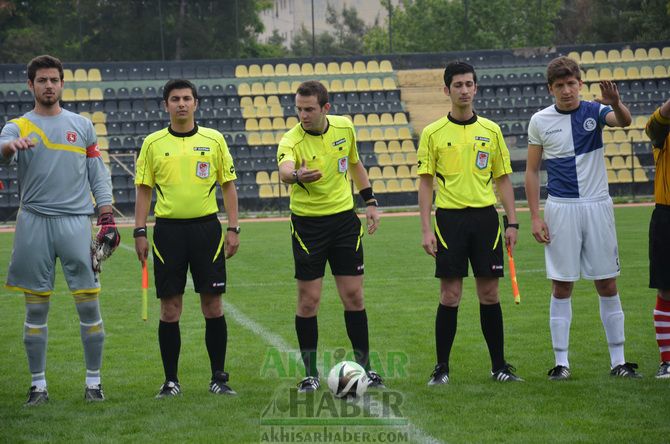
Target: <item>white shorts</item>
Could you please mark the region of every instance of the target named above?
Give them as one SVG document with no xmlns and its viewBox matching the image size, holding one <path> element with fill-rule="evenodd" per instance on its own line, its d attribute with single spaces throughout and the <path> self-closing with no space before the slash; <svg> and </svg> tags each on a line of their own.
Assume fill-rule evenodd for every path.
<svg viewBox="0 0 670 444">
<path fill-rule="evenodd" d="M 612 199 L 608 196 L 598 200 L 578 201 L 550 197 L 547 199 L 544 211 L 544 219 L 549 229 L 550 242 L 545 248 L 545 257 L 547 277 L 553 280 L 571 282 L 577 281 L 581 277 L 591 280 L 598 280 L 616 277 L 620 274 L 620 268 Z"/>
</svg>

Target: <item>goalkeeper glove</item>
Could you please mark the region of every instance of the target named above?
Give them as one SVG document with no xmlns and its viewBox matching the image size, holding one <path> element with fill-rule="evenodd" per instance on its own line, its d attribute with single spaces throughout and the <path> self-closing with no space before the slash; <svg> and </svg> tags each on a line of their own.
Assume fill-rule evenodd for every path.
<svg viewBox="0 0 670 444">
<path fill-rule="evenodd" d="M 104 213 L 99 215 L 97 224 L 100 228 L 91 246 L 92 265 L 95 272 L 99 273 L 101 270 L 101 262 L 109 257 L 118 246 L 120 243 L 120 235 L 116 227 L 113 215 L 112 213 Z"/>
</svg>

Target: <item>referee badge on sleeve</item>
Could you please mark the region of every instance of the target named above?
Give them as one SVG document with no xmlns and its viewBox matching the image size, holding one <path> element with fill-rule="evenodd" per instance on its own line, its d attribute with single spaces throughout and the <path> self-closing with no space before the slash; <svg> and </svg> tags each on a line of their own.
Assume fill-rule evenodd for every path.
<svg viewBox="0 0 670 444">
<path fill-rule="evenodd" d="M 197 177 L 202 178 L 204 179 L 209 177 L 210 175 L 210 164 L 209 162 L 205 162 L 199 161 L 196 166 L 196 173 Z"/>
<path fill-rule="evenodd" d="M 488 165 L 489 157 L 489 153 L 487 152 L 482 151 L 478 151 L 476 159 L 476 164 L 477 168 L 481 169 L 485 169 Z"/>
</svg>

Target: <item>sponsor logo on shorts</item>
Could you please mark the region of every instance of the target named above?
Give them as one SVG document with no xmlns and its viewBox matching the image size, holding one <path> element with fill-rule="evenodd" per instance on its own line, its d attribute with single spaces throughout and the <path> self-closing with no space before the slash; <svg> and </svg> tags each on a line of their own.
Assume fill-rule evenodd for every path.
<svg viewBox="0 0 670 444">
<path fill-rule="evenodd" d="M 209 152 L 210 150 L 210 148 L 208 147 L 193 147 L 193 150 L 197 152 Z"/>
<path fill-rule="evenodd" d="M 74 144 L 77 140 L 77 133 L 73 131 L 67 131 L 66 134 L 66 140 L 71 143 Z"/>
<path fill-rule="evenodd" d="M 196 169 L 196 173 L 197 177 L 202 178 L 208 178 L 210 174 L 210 163 L 208 162 L 197 162 Z"/>
<path fill-rule="evenodd" d="M 494 271 L 503 270 L 503 265 L 492 265 L 490 269 Z"/>
<path fill-rule="evenodd" d="M 595 119 L 591 117 L 589 117 L 584 121 L 583 126 L 584 130 L 590 132 L 591 132 L 596 128 L 597 124 Z"/>
<path fill-rule="evenodd" d="M 475 136 L 475 140 L 487 142 L 490 142 L 490 139 L 486 137 L 480 136 Z"/>
<path fill-rule="evenodd" d="M 332 146 L 335 147 L 346 142 L 346 139 L 344 138 L 340 138 L 342 139 L 337 140 L 332 143 Z"/>
<path fill-rule="evenodd" d="M 481 169 L 485 169 L 488 166 L 489 154 L 488 152 L 480 151 L 478 151 L 476 159 L 476 164 L 477 168 Z"/>
<path fill-rule="evenodd" d="M 221 287 L 225 287 L 225 282 L 214 282 L 213 284 L 212 282 L 212 287 L 217 288 Z"/>
<path fill-rule="evenodd" d="M 364 269 L 364 264 L 359 265 L 357 267 L 357 271 L 363 271 Z"/>
</svg>

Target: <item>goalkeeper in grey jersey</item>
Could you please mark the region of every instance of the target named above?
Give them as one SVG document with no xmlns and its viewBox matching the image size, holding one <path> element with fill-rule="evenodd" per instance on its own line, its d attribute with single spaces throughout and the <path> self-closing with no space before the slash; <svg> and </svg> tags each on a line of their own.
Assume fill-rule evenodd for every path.
<svg viewBox="0 0 670 444">
<path fill-rule="evenodd" d="M 101 402 L 104 398 L 100 382 L 100 371 L 105 333 L 100 313 L 98 297 L 100 286 L 93 259 L 108 255 L 118 246 L 120 239 L 112 214 L 112 193 L 110 175 L 102 160 L 93 126 L 89 120 L 61 108 L 59 102 L 63 87 L 63 67 L 58 59 L 47 55 L 37 57 L 28 64 L 28 86 L 36 98 L 34 109 L 23 116 L 8 122 L 0 134 L 0 163 L 17 164 L 20 190 L 20 203 L 13 249 L 6 283 L 7 287 L 24 293 L 26 312 L 24 328 L 24 342 L 32 379 L 26 405 L 37 405 L 48 401 L 46 377 L 47 319 L 54 282 L 56 256 L 60 259 L 67 284 L 74 297 L 79 318 L 86 368 L 84 399 Z M 91 192 L 97 205 L 100 230 L 92 244 L 90 215 L 95 213 Z"/>
</svg>

